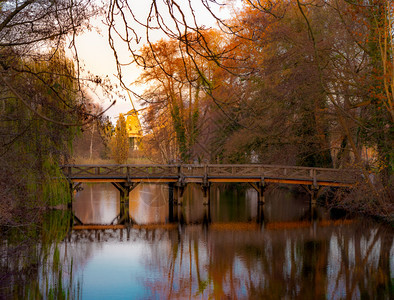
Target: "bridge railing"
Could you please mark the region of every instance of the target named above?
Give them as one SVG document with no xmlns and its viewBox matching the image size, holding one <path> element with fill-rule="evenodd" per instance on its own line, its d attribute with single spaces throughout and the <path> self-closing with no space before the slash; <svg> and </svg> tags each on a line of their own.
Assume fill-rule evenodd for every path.
<svg viewBox="0 0 394 300">
<path fill-rule="evenodd" d="M 100 177 L 115 178 L 131 177 L 152 178 L 168 177 L 169 176 L 177 177 L 179 172 L 179 167 L 176 165 L 65 165 L 61 167 L 65 175 L 72 178 L 96 178 Z"/>
<path fill-rule="evenodd" d="M 333 181 L 343 181 L 354 182 L 360 179 L 360 172 L 352 169 L 339 169 L 319 168 L 288 166 L 262 165 L 207 165 L 207 173 L 209 177 L 256 177 L 275 178 L 302 179 L 309 180 L 311 179 Z"/>
<path fill-rule="evenodd" d="M 261 165 L 252 164 L 244 165 L 225 165 L 221 164 L 193 165 L 189 164 L 181 165 L 165 165 L 154 164 L 150 165 L 66 165 L 61 167 L 65 175 L 70 178 L 173 178 L 192 177 L 209 178 L 266 178 L 289 179 L 338 182 L 349 182 L 354 183 L 361 180 L 360 172 L 352 169 L 340 169 L 316 168 L 289 166 Z"/>
</svg>

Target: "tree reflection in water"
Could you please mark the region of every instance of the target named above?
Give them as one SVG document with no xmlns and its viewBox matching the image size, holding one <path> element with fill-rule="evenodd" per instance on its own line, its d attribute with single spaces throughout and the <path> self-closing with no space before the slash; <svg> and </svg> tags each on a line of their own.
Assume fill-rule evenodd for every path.
<svg viewBox="0 0 394 300">
<path fill-rule="evenodd" d="M 393 279 L 392 272 L 393 236 L 391 230 L 376 224 L 355 223 L 341 224 L 328 223 L 318 224 L 314 232 L 309 228 L 295 228 L 284 230 L 236 230 L 226 230 L 212 226 L 205 232 L 201 226 L 189 226 L 179 231 L 169 231 L 167 236 L 169 244 L 167 248 L 155 248 L 153 243 L 150 254 L 146 256 L 146 264 L 151 270 L 162 274 L 162 281 L 144 282 L 154 295 L 159 295 L 165 298 L 191 298 L 196 297 L 221 299 L 226 298 L 268 298 L 272 299 L 301 297 L 305 299 L 372 298 L 388 298 L 392 296 L 390 288 Z"/>
<path fill-rule="evenodd" d="M 30 224 L 23 227 L 14 227 L 2 228 L 0 243 L 0 299 L 79 299 L 81 295 L 81 283 L 73 277 L 73 272 L 78 264 L 73 257 L 67 254 L 69 250 L 65 239 L 69 231 L 70 227 L 71 212 L 59 211 L 54 211 L 45 215 L 43 219 L 38 223 Z"/>
<path fill-rule="evenodd" d="M 10 253 L 22 236 L 9 234 L 0 246 L 2 257 L 0 261 L 1 275 L 0 298 L 76 298 L 93 299 L 98 295 L 102 297 L 106 295 L 112 299 L 123 297 L 173 299 L 189 298 L 240 299 L 276 299 L 289 298 L 312 299 L 352 299 L 366 298 L 389 299 L 394 297 L 392 288 L 394 264 L 393 228 L 370 221 L 346 219 L 330 220 L 330 214 L 321 209 L 311 210 L 307 201 L 295 198 L 287 192 L 279 190 L 269 195 L 264 210 L 264 223 L 257 223 L 256 200 L 251 193 L 239 193 L 239 198 L 229 199 L 222 196 L 227 194 L 215 191 L 212 197 L 211 223 L 206 224 L 199 221 L 204 215 L 204 208 L 199 202 L 200 190 L 185 191 L 185 204 L 179 210 L 184 216 L 185 225 L 178 223 L 168 224 L 164 223 L 106 227 L 76 227 L 69 231 L 70 215 L 64 217 L 62 212 L 56 212 L 40 230 L 30 232 L 39 242 L 26 249 L 15 254 Z M 136 213 L 146 209 L 154 220 L 163 220 L 167 217 L 159 210 L 166 205 L 148 206 L 146 198 L 143 204 L 134 203 L 130 206 L 131 216 L 138 220 Z M 116 201 L 111 201 L 111 218 L 119 207 Z M 86 203 L 92 204 L 91 197 L 87 197 Z M 138 201 L 136 196 L 129 201 Z M 104 201 L 109 206 L 107 196 Z M 161 197 L 156 203 L 162 203 Z"/>
</svg>

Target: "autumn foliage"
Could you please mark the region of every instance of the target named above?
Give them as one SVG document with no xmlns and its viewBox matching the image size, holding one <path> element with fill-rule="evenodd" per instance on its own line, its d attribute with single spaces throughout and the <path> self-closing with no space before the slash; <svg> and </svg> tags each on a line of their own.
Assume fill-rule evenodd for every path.
<svg viewBox="0 0 394 300">
<path fill-rule="evenodd" d="M 296 0 L 292 1 L 244 1 L 241 7 L 234 8 L 232 17 L 222 24 L 221 30 L 201 29 L 188 35 L 189 43 L 185 43 L 186 36 L 151 43 L 140 50 L 138 60 L 144 69 L 139 82 L 148 86 L 141 98 L 141 103 L 146 106 L 145 114 L 146 136 L 144 146 L 156 161 L 284 164 L 317 167 L 354 168 L 361 170 L 365 179 L 364 185 L 371 193 L 368 198 L 390 198 L 392 194 L 393 152 L 393 92 L 394 88 L 393 51 L 394 47 L 392 30 L 393 2 L 380 0 L 360 1 L 308 1 Z"/>
</svg>

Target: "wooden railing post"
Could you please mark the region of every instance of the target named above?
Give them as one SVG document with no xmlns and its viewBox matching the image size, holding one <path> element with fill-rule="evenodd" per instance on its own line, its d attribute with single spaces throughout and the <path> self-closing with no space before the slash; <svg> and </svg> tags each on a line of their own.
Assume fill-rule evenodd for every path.
<svg viewBox="0 0 394 300">
<path fill-rule="evenodd" d="M 127 182 L 130 182 L 130 167 L 128 166 L 127 165 L 126 170 Z"/>
<path fill-rule="evenodd" d="M 182 174 L 182 166 L 181 165 L 177 165 L 177 174 L 178 178 L 181 178 Z"/>
<path fill-rule="evenodd" d="M 208 167 L 205 163 L 204 168 L 204 173 L 203 182 L 203 186 L 206 186 L 204 187 L 208 186 Z"/>
<path fill-rule="evenodd" d="M 316 170 L 317 169 L 313 169 L 312 172 L 313 183 L 313 187 L 314 189 L 318 189 L 317 177 Z"/>
</svg>

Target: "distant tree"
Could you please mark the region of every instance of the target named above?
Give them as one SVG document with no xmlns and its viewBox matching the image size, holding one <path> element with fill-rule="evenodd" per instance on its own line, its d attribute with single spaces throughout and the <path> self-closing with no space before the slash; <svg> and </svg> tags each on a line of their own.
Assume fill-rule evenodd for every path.
<svg viewBox="0 0 394 300">
<path fill-rule="evenodd" d="M 156 141 L 161 140 L 161 136 L 175 136 L 176 147 L 171 147 L 176 153 L 160 153 L 171 160 L 177 157 L 183 162 L 188 162 L 197 156 L 198 152 L 196 148 L 200 135 L 200 127 L 203 122 L 202 117 L 204 99 L 212 92 L 214 63 L 209 62 L 193 57 L 198 64 L 193 63 L 193 60 L 183 56 L 181 45 L 173 40 L 161 40 L 149 47 L 145 46 L 141 49 L 140 56 L 144 61 L 146 67 L 139 78 L 139 83 L 149 85 L 141 97 L 142 103 L 148 106 L 145 116 L 145 120 L 149 131 Z M 219 39 L 216 31 L 212 30 L 204 32 L 204 38 L 213 46 L 219 48 Z M 162 124 L 168 124 L 170 128 L 163 128 Z M 165 121 L 155 124 L 159 119 Z M 168 147 L 162 145 L 163 149 Z"/>
<path fill-rule="evenodd" d="M 126 162 L 128 157 L 129 151 L 129 141 L 126 126 L 126 120 L 123 114 L 119 114 L 119 116 L 115 129 L 114 135 L 111 142 L 111 149 L 112 157 L 115 161 L 116 163 L 121 164 Z"/>
</svg>

